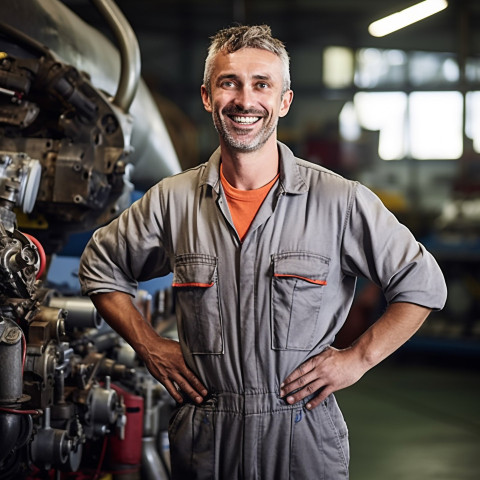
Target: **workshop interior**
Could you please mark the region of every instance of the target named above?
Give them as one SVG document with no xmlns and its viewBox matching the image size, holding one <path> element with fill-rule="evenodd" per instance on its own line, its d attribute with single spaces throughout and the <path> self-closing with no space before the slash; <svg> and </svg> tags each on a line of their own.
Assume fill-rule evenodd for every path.
<svg viewBox="0 0 480 480">
<path fill-rule="evenodd" d="M 444 310 L 433 313 L 419 332 L 385 363 L 354 386 L 337 394 L 348 424 L 353 424 L 351 474 L 355 480 L 416 479 L 474 480 L 480 476 L 480 374 L 478 367 L 480 352 L 480 2 L 473 0 L 264 0 L 2 0 L 0 10 L 0 479 L 170 479 L 167 425 L 175 404 L 162 385 L 149 374 L 132 349 L 103 321 L 88 298 L 81 296 L 77 275 L 80 254 L 95 229 L 109 222 L 161 179 L 206 161 L 217 145 L 217 135 L 201 103 L 200 88 L 209 39 L 218 29 L 235 24 L 268 24 L 289 50 L 294 101 L 289 114 L 279 122 L 279 138 L 301 157 L 368 186 L 435 256 L 445 274 L 449 296 Z M 160 334 L 175 338 L 175 301 L 169 277 L 141 283 L 135 303 Z M 385 305 L 378 287 L 359 281 L 353 308 L 335 344 L 344 348 L 368 328 Z M 421 4 L 427 8 L 414 20 L 388 28 L 378 21 L 392 17 L 403 20 Z"/>
</svg>

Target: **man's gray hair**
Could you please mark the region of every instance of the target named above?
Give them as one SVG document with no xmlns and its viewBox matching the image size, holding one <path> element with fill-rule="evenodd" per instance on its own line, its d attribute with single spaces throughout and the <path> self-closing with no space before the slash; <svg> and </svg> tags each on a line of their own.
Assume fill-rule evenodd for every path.
<svg viewBox="0 0 480 480">
<path fill-rule="evenodd" d="M 266 50 L 278 56 L 282 62 L 283 68 L 283 85 L 282 94 L 290 89 L 290 78 L 289 57 L 284 45 L 281 41 L 273 37 L 269 26 L 265 25 L 259 25 L 255 26 L 235 26 L 223 29 L 211 38 L 211 43 L 208 49 L 208 54 L 205 62 L 204 77 L 203 82 L 207 90 L 209 97 L 211 93 L 211 87 L 210 83 L 213 67 L 213 62 L 215 57 L 219 52 L 232 53 L 244 48 L 254 48 Z"/>
</svg>

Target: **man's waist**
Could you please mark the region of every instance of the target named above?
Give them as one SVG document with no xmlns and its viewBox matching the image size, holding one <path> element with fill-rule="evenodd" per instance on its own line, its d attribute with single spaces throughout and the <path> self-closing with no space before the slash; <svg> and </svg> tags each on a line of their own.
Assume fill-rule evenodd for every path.
<svg viewBox="0 0 480 480">
<path fill-rule="evenodd" d="M 283 397 L 280 396 L 278 392 L 269 392 L 257 391 L 240 393 L 236 392 L 218 391 L 211 391 L 200 405 L 194 404 L 203 409 L 210 409 L 217 412 L 234 413 L 245 415 L 268 413 L 283 411 L 288 411 L 293 409 L 304 408 L 308 401 L 316 395 L 314 394 L 293 405 L 288 404 Z M 185 398 L 186 402 L 193 403 L 189 398 Z"/>
</svg>

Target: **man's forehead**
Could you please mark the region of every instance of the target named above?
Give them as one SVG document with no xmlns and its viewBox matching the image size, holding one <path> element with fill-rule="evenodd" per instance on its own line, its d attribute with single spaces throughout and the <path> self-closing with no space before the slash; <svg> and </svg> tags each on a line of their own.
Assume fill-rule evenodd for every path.
<svg viewBox="0 0 480 480">
<path fill-rule="evenodd" d="M 214 69 L 215 75 L 222 75 L 226 72 L 236 73 L 243 72 L 249 72 L 255 75 L 261 75 L 265 77 L 270 77 L 282 73 L 282 66 L 280 58 L 270 51 L 256 48 L 244 48 L 231 53 L 221 51 L 215 56 Z"/>
</svg>

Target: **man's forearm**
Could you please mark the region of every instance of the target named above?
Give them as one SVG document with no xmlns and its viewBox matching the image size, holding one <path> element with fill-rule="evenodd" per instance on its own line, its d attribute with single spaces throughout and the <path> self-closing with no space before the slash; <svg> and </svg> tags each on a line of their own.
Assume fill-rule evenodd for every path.
<svg viewBox="0 0 480 480">
<path fill-rule="evenodd" d="M 307 409 L 316 408 L 329 394 L 354 384 L 370 369 L 379 363 L 391 354 L 407 341 L 420 327 L 430 313 L 430 309 L 407 303 L 396 303 L 390 305 L 382 316 L 363 334 L 350 347 L 340 350 L 331 347 L 319 354 L 307 360 L 287 377 L 281 386 L 280 395 L 285 398 L 288 403 L 293 404 L 316 392 L 320 392 L 307 405 Z"/>
<path fill-rule="evenodd" d="M 122 292 L 110 292 L 91 295 L 91 299 L 101 316 L 119 335 L 127 341 L 142 358 L 147 354 L 148 340 L 157 335 L 154 329 L 142 316 L 133 303 L 130 295 Z"/>
<path fill-rule="evenodd" d="M 178 389 L 189 396 L 197 403 L 201 403 L 204 396 L 208 393 L 205 387 L 185 363 L 179 343 L 159 336 L 152 326 L 146 321 L 134 305 L 130 296 L 121 292 L 113 292 L 109 293 L 101 293 L 90 296 L 100 314 L 111 327 L 130 344 L 143 361 L 151 374 L 162 383 L 173 398 L 178 402 L 183 402 L 183 397 Z"/>
<path fill-rule="evenodd" d="M 383 315 L 363 334 L 352 344 L 351 349 L 358 357 L 358 359 L 364 367 L 366 371 L 375 366 L 394 352 L 415 334 L 422 325 L 430 313 L 431 309 L 409 303 L 394 303 L 389 305 Z"/>
</svg>

